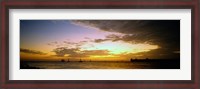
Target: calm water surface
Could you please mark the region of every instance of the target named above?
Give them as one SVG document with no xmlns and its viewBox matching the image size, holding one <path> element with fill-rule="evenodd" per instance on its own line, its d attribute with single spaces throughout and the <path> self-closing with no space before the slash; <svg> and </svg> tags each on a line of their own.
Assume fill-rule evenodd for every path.
<svg viewBox="0 0 200 89">
<path fill-rule="evenodd" d="M 173 67 L 169 65 L 164 65 L 161 63 L 157 63 L 141 62 L 133 62 L 135 63 L 129 62 L 25 62 L 27 63 L 23 63 L 20 65 L 25 65 L 31 68 L 20 68 L 23 69 L 38 69 L 36 68 L 41 69 L 165 69 L 167 68 L 172 69 L 170 68 L 174 69 L 175 68 L 176 70 L 176 67 L 171 68 Z"/>
</svg>

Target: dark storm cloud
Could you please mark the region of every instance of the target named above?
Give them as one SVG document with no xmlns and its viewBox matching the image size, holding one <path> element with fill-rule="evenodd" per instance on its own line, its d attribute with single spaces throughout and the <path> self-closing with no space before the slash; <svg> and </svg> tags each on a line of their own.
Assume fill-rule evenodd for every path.
<svg viewBox="0 0 200 89">
<path fill-rule="evenodd" d="M 34 54 L 44 55 L 47 54 L 40 51 L 28 49 L 22 48 L 20 48 L 20 52 L 32 54 Z"/>
<path fill-rule="evenodd" d="M 79 20 L 75 21 L 72 21 L 75 23 L 92 26 L 101 30 L 112 32 L 117 32 L 126 34 L 128 34 L 124 36 L 122 40 L 120 37 L 120 40 L 129 41 L 134 41 L 142 43 L 143 42 L 157 43 L 159 41 L 165 42 L 174 41 L 179 41 L 180 31 L 180 21 L 178 20 L 91 20 L 87 21 L 83 20 Z M 109 38 L 114 37 L 116 41 L 117 40 L 117 36 L 114 35 Z M 107 37 L 108 39 L 109 37 L 109 36 Z"/>
<path fill-rule="evenodd" d="M 180 50 L 180 21 L 178 20 L 87 20 L 89 21 L 83 20 L 77 20 L 71 22 L 82 25 L 86 25 L 100 30 L 111 32 L 115 32 L 124 34 L 123 36 L 111 35 L 108 36 L 104 39 L 95 39 L 94 42 L 98 43 L 110 40 L 111 41 L 122 41 L 132 43 L 146 43 L 155 45 L 159 45 L 163 52 L 166 51 L 169 53 Z"/>
<path fill-rule="evenodd" d="M 76 20 L 75 22 L 75 20 L 71 22 L 82 25 L 85 25 L 97 28 L 101 30 L 113 32 L 127 33 L 132 32 L 133 29 L 143 29 L 144 26 L 150 22 L 151 21 L 133 20 Z"/>
<path fill-rule="evenodd" d="M 92 20 L 88 21 L 82 20 L 77 20 L 79 21 L 74 21 L 74 23 L 78 23 L 80 24 L 92 26 L 97 28 L 101 30 L 112 32 L 117 32 L 126 34 L 126 35 L 122 37 L 123 38 L 114 35 L 110 36 L 107 36 L 107 39 L 120 40 L 129 41 L 133 41 L 139 43 L 147 42 L 150 43 L 155 44 L 168 43 L 175 43 L 173 42 L 179 43 L 180 39 L 180 21 L 178 20 Z"/>
</svg>

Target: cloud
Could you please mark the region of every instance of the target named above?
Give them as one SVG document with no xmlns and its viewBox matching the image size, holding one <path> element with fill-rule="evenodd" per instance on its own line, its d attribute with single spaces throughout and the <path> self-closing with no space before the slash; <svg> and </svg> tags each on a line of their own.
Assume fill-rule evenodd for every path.
<svg viewBox="0 0 200 89">
<path fill-rule="evenodd" d="M 131 55 L 143 57 L 141 55 L 148 57 L 156 57 L 154 56 L 166 58 L 169 57 L 177 57 L 181 55 L 176 52 L 180 51 L 180 21 L 178 20 L 72 20 L 71 22 L 76 25 L 82 26 L 90 28 L 94 28 L 100 30 L 112 33 L 113 31 L 113 34 L 106 35 L 104 39 L 92 39 L 87 37 L 83 38 L 85 39 L 84 41 L 76 42 L 72 42 L 67 40 L 59 43 L 55 41 L 48 44 L 49 45 L 53 45 L 57 47 L 52 51 L 55 52 L 57 56 L 62 56 L 68 55 L 68 57 L 88 57 L 92 55 L 109 55 L 109 51 L 105 50 L 80 50 L 81 46 L 88 43 L 89 42 L 100 43 L 106 41 L 110 41 L 114 42 L 117 41 L 121 41 L 134 44 L 145 44 L 158 45 L 159 49 L 148 51 L 150 52 L 145 52 L 133 54 L 129 54 Z"/>
<path fill-rule="evenodd" d="M 81 20 L 77 20 L 72 22 L 82 24 L 94 27 L 104 31 L 115 32 L 117 32 L 125 34 L 123 37 L 120 37 L 116 35 L 110 35 L 106 37 L 106 39 L 115 40 L 121 40 L 131 42 L 129 41 L 140 43 L 150 43 L 155 44 L 168 43 L 174 43 L 179 45 L 180 37 L 180 21 L 178 20 L 87 20 L 89 21 Z M 102 38 L 101 41 L 103 40 Z M 98 41 L 100 41 L 99 39 Z M 171 44 L 173 45 L 175 44 Z"/>
<path fill-rule="evenodd" d="M 132 30 L 129 29 L 137 29 L 135 28 L 139 29 L 137 28 L 143 29 L 143 25 L 144 26 L 149 23 L 149 20 L 145 21 L 146 20 L 74 20 L 71 22 L 82 26 L 89 27 L 91 27 L 106 31 L 113 32 L 128 33 Z"/>
<path fill-rule="evenodd" d="M 84 50 L 82 51 L 78 48 L 74 48 L 60 47 L 61 48 L 57 48 L 52 51 L 56 53 L 56 56 L 63 57 L 66 55 L 68 55 L 68 57 L 79 57 L 77 58 L 82 57 L 88 57 L 94 55 L 99 55 L 97 56 L 105 55 L 109 55 L 109 51 L 107 50 Z"/>
<path fill-rule="evenodd" d="M 93 42 L 98 43 L 106 41 L 122 41 L 135 44 L 143 43 L 155 45 L 159 45 L 160 49 L 162 49 L 158 51 L 164 54 L 166 50 L 168 53 L 168 54 L 172 53 L 173 55 L 174 51 L 179 51 L 180 49 L 180 20 L 76 20 L 71 22 L 87 27 L 90 27 L 98 29 L 104 31 L 118 33 L 125 34 L 120 36 L 114 34 L 106 36 L 106 38 L 104 39 L 94 39 Z"/>
<path fill-rule="evenodd" d="M 107 41 L 113 41 L 113 42 L 117 41 L 122 40 L 122 36 L 124 35 L 109 34 L 111 35 L 108 35 L 104 38 L 106 39 L 95 39 L 90 42 L 92 42 L 99 43 Z"/>
<path fill-rule="evenodd" d="M 59 43 L 56 41 L 52 42 L 46 44 L 49 46 L 59 46 Z"/>
<path fill-rule="evenodd" d="M 47 54 L 40 51 L 28 49 L 22 48 L 20 48 L 20 52 L 26 53 L 33 54 L 45 55 Z"/>
<path fill-rule="evenodd" d="M 115 32 L 126 34 L 123 38 L 124 39 L 119 39 L 122 40 L 127 41 L 146 42 L 157 43 L 158 41 L 167 42 L 176 40 L 176 41 L 180 40 L 179 35 L 180 37 L 180 21 L 178 20 L 86 20 L 77 20 L 72 22 L 76 23 L 94 27 L 104 31 Z M 111 35 L 106 38 L 119 38 L 119 37 L 115 35 Z"/>
<path fill-rule="evenodd" d="M 98 43 L 105 42 L 103 41 L 108 41 L 110 39 L 94 39 L 94 41 L 92 42 Z"/>
<path fill-rule="evenodd" d="M 62 57 L 66 55 L 66 54 L 75 55 L 78 53 L 79 49 L 77 48 L 71 48 L 63 47 L 59 47 L 61 48 L 57 48 L 52 51 L 55 52 L 57 56 Z"/>
</svg>

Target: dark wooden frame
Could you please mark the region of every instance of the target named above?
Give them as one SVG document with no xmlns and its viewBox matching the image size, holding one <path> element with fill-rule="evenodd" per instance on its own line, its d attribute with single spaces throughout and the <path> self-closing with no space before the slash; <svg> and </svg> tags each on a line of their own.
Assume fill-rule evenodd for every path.
<svg viewBox="0 0 200 89">
<path fill-rule="evenodd" d="M 65 1 L 55 1 L 45 0 L 49 2 L 39 1 L 15 1 L 9 0 L 11 1 L 2 1 L 1 4 L 1 61 L 0 59 L 1 63 L 0 73 L 1 77 L 0 82 L 1 83 L 0 88 L 4 89 L 23 88 L 21 89 L 28 88 L 34 88 L 32 89 L 39 88 L 56 88 L 54 89 L 63 88 L 83 88 L 87 89 L 98 88 L 107 88 L 105 89 L 112 88 L 118 88 L 122 89 L 126 88 L 149 89 L 161 89 L 159 88 L 166 89 L 200 89 L 199 80 L 200 82 L 199 75 L 199 25 L 199 1 L 197 0 L 179 0 L 173 1 L 169 0 L 165 1 L 164 0 L 160 1 L 158 0 L 154 1 L 144 0 L 139 1 L 135 0 L 115 0 L 117 1 L 110 0 L 104 1 L 106 0 L 93 0 L 95 1 L 89 0 L 84 1 L 79 0 L 69 1 L 71 0 Z M 144 9 L 191 9 L 192 11 L 192 80 L 187 80 L 183 81 L 177 80 L 176 81 L 152 80 L 116 80 L 117 81 L 111 80 L 55 80 L 51 81 L 41 80 L 43 81 L 35 80 L 28 80 L 24 81 L 16 80 L 9 80 L 9 65 L 8 67 L 9 59 L 8 48 L 9 42 L 9 23 L 9 9 L 16 9 L 18 8 L 29 9 L 33 8 L 34 9 L 52 9 L 50 8 L 57 9 L 67 8 L 74 9 L 86 8 L 89 9 Z"/>
</svg>

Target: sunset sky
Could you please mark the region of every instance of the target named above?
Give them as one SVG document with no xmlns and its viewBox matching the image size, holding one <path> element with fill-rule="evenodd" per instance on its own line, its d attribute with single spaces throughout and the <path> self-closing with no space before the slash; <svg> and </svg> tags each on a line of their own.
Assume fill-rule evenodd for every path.
<svg viewBox="0 0 200 89">
<path fill-rule="evenodd" d="M 146 59 L 144 58 L 155 59 L 176 59 L 180 57 L 180 20 L 20 20 L 20 59 L 30 61 L 59 61 L 62 59 L 69 59 L 72 61 L 76 61 L 80 59 L 84 60 L 103 61 L 123 61 L 121 60 L 127 61 L 131 58 Z"/>
</svg>

